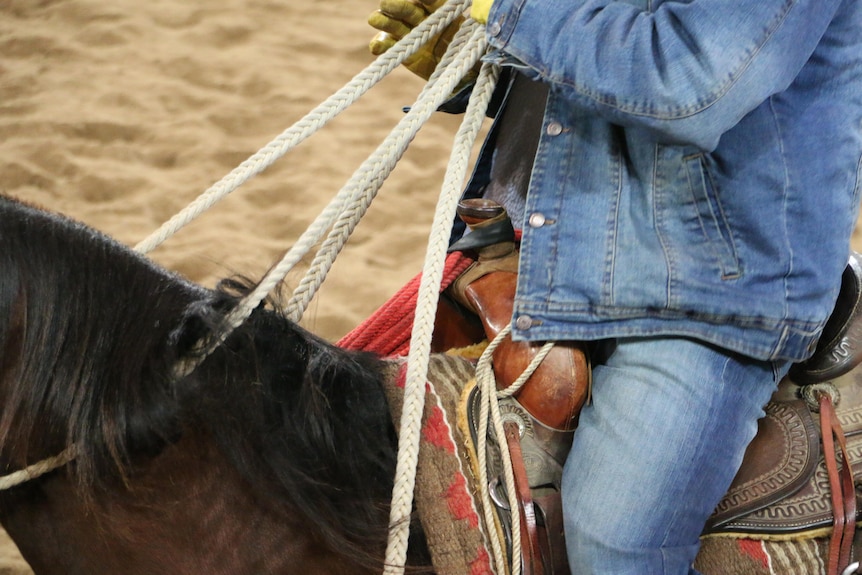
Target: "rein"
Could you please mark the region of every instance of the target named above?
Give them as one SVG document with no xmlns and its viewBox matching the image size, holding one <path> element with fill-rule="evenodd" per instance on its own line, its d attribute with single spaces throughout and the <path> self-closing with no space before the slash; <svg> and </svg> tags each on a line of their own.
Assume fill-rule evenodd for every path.
<svg viewBox="0 0 862 575">
<path fill-rule="evenodd" d="M 72 445 L 57 455 L 40 461 L 25 468 L 0 477 L 0 491 L 6 490 L 37 478 L 49 472 L 59 468 L 74 460 L 77 455 L 76 445 Z"/>
</svg>

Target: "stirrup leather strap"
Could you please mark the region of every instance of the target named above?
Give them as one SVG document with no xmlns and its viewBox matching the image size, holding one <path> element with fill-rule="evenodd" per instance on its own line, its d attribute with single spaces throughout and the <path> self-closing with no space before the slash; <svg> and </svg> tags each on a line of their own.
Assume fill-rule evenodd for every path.
<svg viewBox="0 0 862 575">
<path fill-rule="evenodd" d="M 524 464 L 520 441 L 520 433 L 518 425 L 513 422 L 505 422 L 504 427 L 506 442 L 510 455 L 519 505 L 518 515 L 520 519 L 521 529 L 521 553 L 523 568 L 522 575 L 544 575 L 544 569 L 539 541 L 536 513 Z"/>
<path fill-rule="evenodd" d="M 830 485 L 833 508 L 833 530 L 830 542 L 827 573 L 837 575 L 850 563 L 856 520 L 856 499 L 854 481 L 847 450 L 845 437 L 829 394 L 823 393 L 819 399 L 821 426 L 824 454 Z M 842 466 L 839 472 L 835 445 L 836 441 L 841 454 Z"/>
</svg>

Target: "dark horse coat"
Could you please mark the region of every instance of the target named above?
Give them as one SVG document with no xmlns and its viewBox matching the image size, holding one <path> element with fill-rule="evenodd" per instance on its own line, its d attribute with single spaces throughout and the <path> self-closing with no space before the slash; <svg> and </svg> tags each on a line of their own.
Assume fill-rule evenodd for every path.
<svg viewBox="0 0 862 575">
<path fill-rule="evenodd" d="M 0 196 L 0 467 L 7 474 L 75 445 L 79 456 L 67 467 L 0 494 L 0 520 L 37 574 L 160 573 L 358 573 L 378 571 L 385 546 L 395 455 L 395 437 L 380 384 L 381 363 L 370 355 L 345 352 L 311 335 L 270 309 L 260 309 L 189 376 L 176 380 L 172 375 L 175 363 L 194 354 L 195 342 L 218 328 L 223 314 L 235 304 L 243 287 L 235 281 L 216 291 L 205 290 L 157 267 L 125 247 L 82 225 Z"/>
</svg>

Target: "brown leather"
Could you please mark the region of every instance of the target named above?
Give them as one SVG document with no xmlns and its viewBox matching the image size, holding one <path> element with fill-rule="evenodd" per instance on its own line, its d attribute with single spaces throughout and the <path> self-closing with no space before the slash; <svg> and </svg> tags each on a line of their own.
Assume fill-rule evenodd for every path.
<svg viewBox="0 0 862 575">
<path fill-rule="evenodd" d="M 538 552 L 541 556 L 544 572 L 535 575 L 548 575 L 568 572 L 568 567 L 563 529 L 562 501 L 560 491 L 563 466 L 575 432 L 549 428 L 533 418 L 514 397 L 500 399 L 500 407 L 505 425 L 509 424 L 512 431 L 517 430 L 519 454 L 515 449 L 509 449 L 513 462 L 513 472 L 518 476 L 523 469 L 528 483 L 538 542 Z M 465 404 L 465 421 L 469 430 L 468 435 L 474 450 L 478 445 L 478 424 L 481 406 L 479 389 L 474 384 L 469 390 Z M 488 471 L 490 477 L 500 478 L 503 473 L 497 442 L 489 435 L 488 448 Z M 511 529 L 507 526 L 511 518 L 507 506 L 499 506 L 497 510 L 508 543 L 511 544 Z M 503 494 L 498 492 L 498 498 L 502 498 Z M 501 483 L 501 479 L 493 483 Z"/>
<path fill-rule="evenodd" d="M 457 208 L 457 212 L 460 219 L 470 226 L 474 230 L 479 227 L 485 227 L 507 215 L 504 207 L 495 201 L 484 198 L 467 198 L 460 201 Z"/>
<path fill-rule="evenodd" d="M 833 505 L 826 457 L 830 452 L 820 448 L 821 436 L 820 424 L 800 402 L 799 395 L 800 389 L 785 379 L 766 408 L 767 416 L 761 422 L 758 435 L 748 448 L 736 480 L 705 529 L 704 534 L 725 533 L 764 535 L 787 535 L 795 533 L 832 530 L 834 523 Z M 855 478 L 862 474 L 862 370 L 857 369 L 833 382 L 841 397 L 835 407 L 835 424 L 825 428 L 824 440 L 832 427 L 839 426 L 843 431 L 850 470 Z M 848 515 L 847 504 L 856 504 L 853 497 L 844 497 L 845 516 L 862 520 L 862 514 L 858 509 Z M 780 431 L 770 430 L 774 426 L 784 427 Z"/>
<path fill-rule="evenodd" d="M 583 344 L 571 342 L 560 342 L 553 348 L 516 396 L 528 412 L 544 424 L 557 429 L 575 429 L 577 422 L 577 416 L 588 395 L 589 387 L 589 368 Z M 511 321 L 512 307 L 518 274 L 498 271 L 481 277 L 464 288 L 464 297 L 482 320 L 487 337 L 490 341 Z M 541 348 L 539 343 L 513 341 L 508 335 L 493 353 L 493 367 L 498 387 L 503 388 L 514 382 L 522 373 Z"/>
<path fill-rule="evenodd" d="M 520 433 L 518 424 L 512 421 L 504 422 L 504 428 L 506 443 L 511 459 L 515 485 L 520 509 L 522 567 L 524 575 L 543 575 L 544 569 L 538 533 L 536 514 L 520 444 Z"/>
<path fill-rule="evenodd" d="M 748 447 L 741 466 L 728 491 L 707 523 L 704 533 L 734 531 L 734 521 L 762 508 L 773 504 L 798 491 L 811 480 L 820 459 L 819 430 L 805 402 L 801 400 L 770 402 L 765 409 L 766 414 L 758 423 L 757 435 Z"/>
<path fill-rule="evenodd" d="M 578 413 L 588 397 L 590 381 L 590 371 L 584 344 L 578 342 L 558 342 L 516 395 L 519 402 L 535 419 L 552 428 L 567 430 L 576 427 Z M 511 321 L 516 288 L 519 256 L 512 231 L 512 237 L 477 249 L 478 261 L 453 283 L 448 291 L 453 298 L 475 313 L 481 319 L 488 341 L 492 341 Z M 493 368 L 498 388 L 508 387 L 520 376 L 542 347 L 541 343 L 513 341 L 508 335 L 493 353 Z M 468 199 L 461 202 L 458 207 L 459 216 L 474 232 L 509 221 L 504 209 L 490 199 Z"/>
<path fill-rule="evenodd" d="M 534 495 L 534 504 L 537 514 L 537 520 L 540 536 L 540 545 L 547 573 L 554 574 L 562 574 L 570 572 L 566 553 L 561 495 L 559 491 L 546 491 L 539 495 Z"/>
<path fill-rule="evenodd" d="M 477 317 L 454 301 L 444 293 L 439 297 L 431 346 L 431 353 L 445 352 L 453 349 L 462 348 L 481 342 L 485 337 L 483 326 Z"/>
<path fill-rule="evenodd" d="M 555 345 L 514 397 L 503 400 L 502 408 L 522 423 L 524 436 L 522 441 L 520 426 L 510 420 L 505 424 L 506 444 L 511 457 L 519 501 L 518 515 L 521 526 L 522 565 L 526 574 L 547 575 L 568 570 L 563 536 L 560 482 L 563 461 L 570 446 L 572 430 L 576 427 L 578 414 L 589 395 L 590 369 L 583 343 L 561 342 Z M 492 341 L 511 321 L 517 281 L 518 253 L 513 236 L 489 244 L 482 239 L 462 244 L 473 246 L 479 260 L 453 283 L 446 293 L 480 317 L 487 341 Z M 542 347 L 542 343 L 516 342 L 508 335 L 493 353 L 493 369 L 498 389 L 507 387 L 519 378 Z M 508 221 L 508 215 L 493 202 L 482 201 L 459 205 L 459 214 L 475 233 L 492 225 L 501 230 Z M 473 420 L 477 419 L 473 407 L 469 410 Z M 534 494 L 539 494 L 540 504 L 535 503 Z M 477 405 L 473 391 L 471 403 Z"/>
<path fill-rule="evenodd" d="M 825 462 L 830 488 L 833 512 L 833 528 L 830 540 L 827 571 L 828 575 L 839 575 L 850 563 L 856 520 L 856 500 L 853 474 L 850 465 L 844 433 L 835 413 L 831 397 L 824 392 L 819 399 L 819 403 Z M 842 456 L 842 466 L 839 472 L 834 443 L 837 443 Z"/>
</svg>

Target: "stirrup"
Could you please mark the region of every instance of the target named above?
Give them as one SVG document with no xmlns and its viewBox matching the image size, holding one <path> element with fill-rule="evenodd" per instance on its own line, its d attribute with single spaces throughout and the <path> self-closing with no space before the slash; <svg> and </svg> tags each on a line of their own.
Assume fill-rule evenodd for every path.
<svg viewBox="0 0 862 575">
<path fill-rule="evenodd" d="M 818 383 L 834 379 L 847 373 L 862 361 L 862 254 L 852 252 L 848 263 L 842 276 L 842 282 L 836 305 L 828 320 L 812 357 L 791 367 L 789 377 L 795 383 L 802 385 Z"/>
<path fill-rule="evenodd" d="M 528 493 L 520 493 L 518 514 L 513 514 L 506 494 L 499 442 L 489 433 L 486 443 L 488 488 L 493 507 L 495 525 L 488 527 L 495 529 L 506 547 L 507 572 L 511 572 L 512 550 L 512 525 L 513 517 L 522 522 L 522 574 L 549 575 L 568 571 L 563 533 L 562 502 L 560 492 L 563 465 L 571 445 L 574 431 L 557 430 L 546 426 L 532 417 L 513 397 L 499 399 L 504 424 L 510 429 L 517 429 L 517 451 L 510 449 L 517 482 L 518 466 L 526 478 Z M 481 392 L 477 385 L 465 389 L 460 421 L 468 427 L 463 431 L 475 477 L 479 478 L 478 467 L 478 433 L 481 403 Z M 531 544 L 530 530 L 534 536 Z"/>
</svg>

